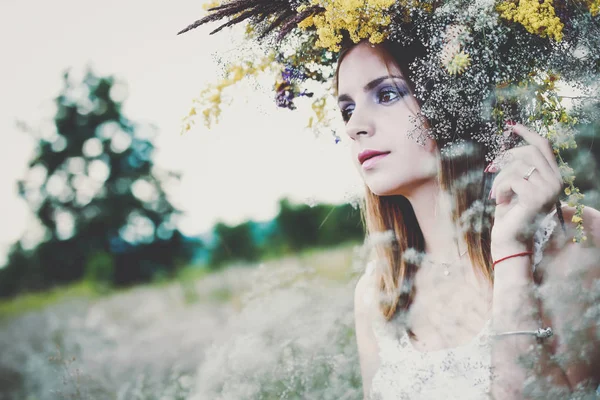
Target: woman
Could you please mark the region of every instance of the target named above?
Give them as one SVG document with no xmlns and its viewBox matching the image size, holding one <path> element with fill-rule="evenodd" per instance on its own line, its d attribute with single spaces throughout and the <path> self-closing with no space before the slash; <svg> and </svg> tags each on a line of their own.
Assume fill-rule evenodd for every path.
<svg viewBox="0 0 600 400">
<path fill-rule="evenodd" d="M 459 14 L 440 2 L 404 9 L 405 2 L 370 0 L 362 2 L 313 0 L 302 2 L 251 0 L 233 0 L 211 9 L 212 13 L 183 30 L 180 34 L 208 22 L 230 17 L 218 30 L 249 18 L 263 28 L 259 39 L 277 31 L 277 41 L 300 27 L 310 37 L 299 44 L 300 51 L 290 57 L 284 45 L 280 52 L 279 63 L 291 62 L 299 74 L 321 82 L 326 75 L 303 66 L 332 63 L 330 55 L 316 49 L 320 46 L 336 52 L 344 30 L 350 32 L 352 44 L 343 46 L 337 57 L 336 89 L 338 104 L 351 143 L 352 154 L 366 187 L 363 209 L 368 236 L 374 237 L 383 232 L 393 232 L 390 242 L 376 243 L 373 260 L 355 287 L 356 334 L 365 398 L 406 399 L 473 399 L 568 398 L 578 392 L 593 391 L 600 384 L 600 346 L 593 313 L 595 285 L 600 277 L 600 212 L 586 206 L 582 218 L 588 241 L 573 243 L 575 207 L 553 208 L 564 185 L 550 142 L 525 126 L 507 121 L 505 151 L 491 164 L 484 163 L 484 150 L 474 138 L 461 136 L 449 154 L 441 152 L 457 138 L 428 137 L 429 127 L 451 126 L 460 135 L 459 126 L 471 124 L 455 108 L 439 103 L 455 120 L 417 122 L 424 103 L 416 96 L 417 79 L 436 82 L 420 98 L 435 94 L 439 81 L 454 85 L 441 99 L 475 106 L 463 115 L 478 116 L 477 101 L 469 101 L 481 87 L 530 76 L 530 66 L 519 58 L 511 59 L 504 54 L 518 52 L 550 68 L 557 59 L 565 65 L 579 62 L 573 56 L 549 57 L 567 47 L 555 47 L 517 27 L 511 37 L 502 23 L 480 19 L 493 11 L 472 12 L 446 35 L 441 59 L 447 70 L 441 71 L 435 54 L 425 51 L 426 46 L 401 46 L 380 39 L 392 34 L 400 38 L 412 33 L 436 47 L 440 22 Z M 552 29 L 545 32 L 534 18 L 523 23 L 526 30 L 562 38 L 560 22 L 540 14 Z M 293 109 L 293 99 L 305 93 L 295 89 L 287 67 L 284 74 L 286 107 Z M 431 55 L 423 70 L 410 71 L 408 67 L 415 59 Z M 481 73 L 471 82 L 456 76 L 469 68 Z M 479 56 L 479 64 L 471 66 L 466 49 Z M 502 18 L 513 18 L 513 5 L 507 4 Z M 497 74 L 496 65 L 502 65 L 514 75 Z M 498 40 L 492 41 L 489 29 L 496 27 Z M 575 288 L 585 297 L 563 292 Z M 513 148 L 514 138 L 522 139 L 523 145 Z M 489 7 L 490 2 L 476 2 L 475 7 Z M 567 226 L 554 230 L 557 221 Z"/>
<path fill-rule="evenodd" d="M 534 283 L 529 254 L 503 260 L 493 272 L 486 258 L 495 260 L 533 250 L 533 237 L 523 240 L 520 233 L 534 222 L 539 213 L 557 218 L 550 208 L 562 189 L 562 181 L 554 157 L 546 140 L 517 123 L 511 130 L 529 143 L 510 152 L 512 159 L 502 167 L 495 178 L 490 195 L 497 203 L 488 254 L 485 235 L 462 235 L 453 213 L 453 196 L 439 184 L 440 158 L 436 142 L 428 138 L 423 146 L 407 136 L 407 132 L 414 127 L 411 117 L 418 111 L 419 104 L 412 94 L 408 74 L 385 45 L 376 46 L 363 42 L 342 52 L 337 73 L 339 107 L 352 143 L 352 154 L 367 187 L 365 215 L 369 232 L 393 230 L 400 242 L 398 250 L 380 249 L 380 270 L 371 266 L 358 282 L 355 295 L 356 330 L 365 398 L 369 396 L 374 376 L 376 381 L 375 393 L 393 398 L 439 398 L 434 396 L 483 399 L 489 389 L 494 399 L 519 398 L 526 377 L 532 374 L 516 360 L 536 340 L 529 337 L 498 338 L 492 345 L 493 363 L 485 357 L 488 347 L 472 343 L 492 320 L 492 330 L 499 332 L 533 329 L 550 326 L 555 332 L 537 355 L 540 376 L 553 378 L 561 397 L 586 380 L 587 389 L 597 386 L 600 379 L 597 349 L 591 364 L 572 364 L 563 372 L 549 355 L 564 356 L 581 349 L 565 347 L 561 340 L 564 330 L 568 330 L 569 312 L 583 312 L 591 304 L 572 304 L 552 309 L 550 302 L 539 304 L 528 285 Z M 545 258 L 538 267 L 546 282 L 554 282 L 577 268 L 585 273 L 587 285 L 599 277 L 598 254 L 568 241 L 555 230 Z M 464 387 L 460 378 L 441 373 L 431 376 L 434 365 L 450 352 L 452 356 L 473 362 L 480 358 L 484 368 L 468 370 L 480 381 L 467 378 Z M 600 212 L 586 207 L 590 241 L 597 247 L 600 242 Z M 388 330 L 401 330 L 396 344 L 374 326 L 373 315 L 386 316 Z M 396 260 L 411 244 L 413 249 L 422 247 L 426 257 L 419 264 Z M 489 388 L 487 369 L 494 365 L 498 377 Z M 403 280 L 413 283 L 414 292 L 403 297 Z M 598 342 L 590 328 L 587 342 L 574 343 L 580 346 Z M 573 207 L 563 206 L 562 211 L 568 221 L 574 212 Z M 578 259 L 583 265 L 562 262 L 566 257 Z M 409 326 L 411 338 L 402 335 L 403 326 Z M 399 342 L 405 346 L 399 356 L 394 352 Z M 533 166 L 537 167 L 526 181 L 523 176 Z M 448 274 L 441 262 L 451 263 Z M 417 365 L 427 373 L 419 373 L 413 369 Z M 436 358 L 422 359 L 428 352 Z M 470 164 L 480 165 L 475 158 Z"/>
</svg>

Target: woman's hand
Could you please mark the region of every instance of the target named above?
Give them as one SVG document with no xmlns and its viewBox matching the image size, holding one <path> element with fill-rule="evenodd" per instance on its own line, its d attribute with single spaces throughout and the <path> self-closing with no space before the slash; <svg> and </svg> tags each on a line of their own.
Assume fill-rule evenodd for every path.
<svg viewBox="0 0 600 400">
<path fill-rule="evenodd" d="M 536 133 L 519 124 L 507 125 L 507 129 L 522 137 L 529 144 L 508 150 L 500 156 L 502 163 L 498 163 L 496 159 L 486 171 L 491 172 L 499 172 L 494 180 L 490 194 L 490 198 L 496 200 L 495 219 L 491 234 L 491 245 L 492 255 L 496 257 L 506 256 L 505 252 L 518 251 L 531 248 L 531 240 L 540 223 L 541 219 L 549 213 L 563 188 L 563 182 L 550 142 Z M 530 176 L 526 179 L 528 172 Z"/>
</svg>

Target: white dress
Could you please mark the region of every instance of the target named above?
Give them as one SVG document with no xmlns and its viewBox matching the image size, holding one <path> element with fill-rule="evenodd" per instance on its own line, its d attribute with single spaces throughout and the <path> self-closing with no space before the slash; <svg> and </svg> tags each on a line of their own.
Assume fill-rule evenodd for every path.
<svg viewBox="0 0 600 400">
<path fill-rule="evenodd" d="M 379 348 L 380 366 L 373 379 L 369 399 L 378 400 L 430 400 L 434 399 L 453 400 L 481 400 L 491 398 L 489 394 L 491 379 L 491 345 L 489 339 L 491 328 L 491 319 L 487 320 L 481 332 L 468 343 L 457 347 L 435 351 L 423 352 L 414 348 L 405 329 L 396 336 L 382 316 L 374 319 L 373 329 Z M 555 209 L 542 223 L 535 236 L 535 243 L 533 269 L 541 262 L 543 248 L 557 223 L 553 218 Z M 372 262 L 368 265 L 365 273 L 372 274 L 376 265 Z M 365 301 L 372 301 L 373 292 L 366 294 Z"/>
</svg>

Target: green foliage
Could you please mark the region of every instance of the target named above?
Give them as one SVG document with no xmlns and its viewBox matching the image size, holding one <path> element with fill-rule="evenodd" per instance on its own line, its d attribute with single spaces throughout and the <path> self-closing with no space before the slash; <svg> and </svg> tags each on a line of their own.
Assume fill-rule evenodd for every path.
<svg viewBox="0 0 600 400">
<path fill-rule="evenodd" d="M 211 272 L 208 268 L 205 268 L 201 266 L 193 265 L 188 265 L 178 270 L 176 276 L 176 280 L 181 281 L 191 281 L 201 279 L 207 275 Z"/>
<path fill-rule="evenodd" d="M 572 166 L 575 171 L 575 185 L 579 188 L 581 192 L 586 194 L 600 191 L 599 183 L 600 181 L 600 144 L 597 139 L 600 135 L 600 119 L 588 120 L 581 118 L 583 120 L 577 124 L 576 128 L 578 132 L 576 138 L 577 148 L 572 148 L 564 151 L 563 158 Z M 587 113 L 594 115 L 600 115 L 600 96 L 597 101 L 588 105 Z M 600 208 L 600 197 L 586 196 L 583 202 L 595 208 Z M 578 117 L 581 115 L 574 113 Z"/>
<path fill-rule="evenodd" d="M 278 238 L 287 245 L 290 250 L 294 252 L 311 247 L 336 245 L 347 241 L 359 239 L 364 236 L 364 232 L 360 217 L 360 212 L 356 210 L 349 204 L 345 204 L 336 206 L 321 204 L 312 207 L 308 205 L 293 205 L 285 199 L 280 202 L 280 211 L 276 219 Z"/>
<path fill-rule="evenodd" d="M 73 298 L 92 298 L 99 295 L 95 286 L 88 282 L 83 281 L 66 286 L 57 287 L 49 291 L 41 292 L 23 293 L 13 298 L 4 300 L 0 300 L 0 320 L 25 314 L 34 311 L 41 310 L 52 305 L 60 303 Z"/>
<path fill-rule="evenodd" d="M 252 233 L 252 222 L 246 222 L 233 227 L 220 223 L 214 227 L 214 232 L 217 237 L 217 243 L 211 255 L 211 265 L 214 267 L 222 266 L 225 262 L 238 261 L 247 261 L 251 262 L 259 259 L 260 253 Z"/>
<path fill-rule="evenodd" d="M 112 255 L 106 252 L 102 251 L 94 254 L 88 259 L 85 270 L 85 279 L 100 290 L 109 289 L 114 279 L 114 261 Z"/>
<path fill-rule="evenodd" d="M 365 236 L 359 210 L 355 209 L 349 204 L 336 205 L 322 204 L 311 206 L 305 204 L 294 205 L 284 198 L 280 203 L 280 211 L 273 221 L 265 227 L 253 221 L 248 221 L 235 226 L 228 226 L 222 223 L 217 224 L 213 230 L 217 240 L 211 249 L 210 266 L 213 269 L 219 268 L 231 262 L 244 262 L 251 263 L 260 260 L 275 259 L 286 255 L 293 254 L 309 249 L 336 246 L 343 243 L 360 241 Z"/>
<path fill-rule="evenodd" d="M 67 71 L 63 77 L 63 86 L 55 101 L 54 129 L 45 128 L 41 133 L 21 122 L 21 129 L 34 136 L 37 146 L 25 178 L 18 183 L 19 193 L 44 228 L 44 238 L 35 248 L 24 247 L 21 240 L 12 246 L 6 267 L 0 270 L 0 296 L 10 296 L 22 291 L 40 290 L 87 278 L 117 285 L 126 285 L 153 280 L 158 276 L 171 276 L 178 265 L 187 262 L 194 252 L 176 229 L 175 219 L 180 212 L 169 201 L 162 185 L 179 179 L 178 174 L 157 169 L 153 162 L 154 146 L 152 142 L 157 133 L 154 126 L 135 123 L 126 118 L 121 111 L 126 92 L 125 85 L 111 76 L 101 77 L 88 70 L 82 81 L 75 81 Z"/>
</svg>

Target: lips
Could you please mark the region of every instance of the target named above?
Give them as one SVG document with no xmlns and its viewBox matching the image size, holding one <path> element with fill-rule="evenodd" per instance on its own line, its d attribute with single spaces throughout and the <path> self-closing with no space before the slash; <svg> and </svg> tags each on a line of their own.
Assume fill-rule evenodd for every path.
<svg viewBox="0 0 600 400">
<path fill-rule="evenodd" d="M 385 152 L 374 150 L 366 149 L 359 153 L 358 158 L 358 160 L 361 165 L 366 161 L 371 158 L 382 155 L 388 154 L 391 152 Z"/>
</svg>

